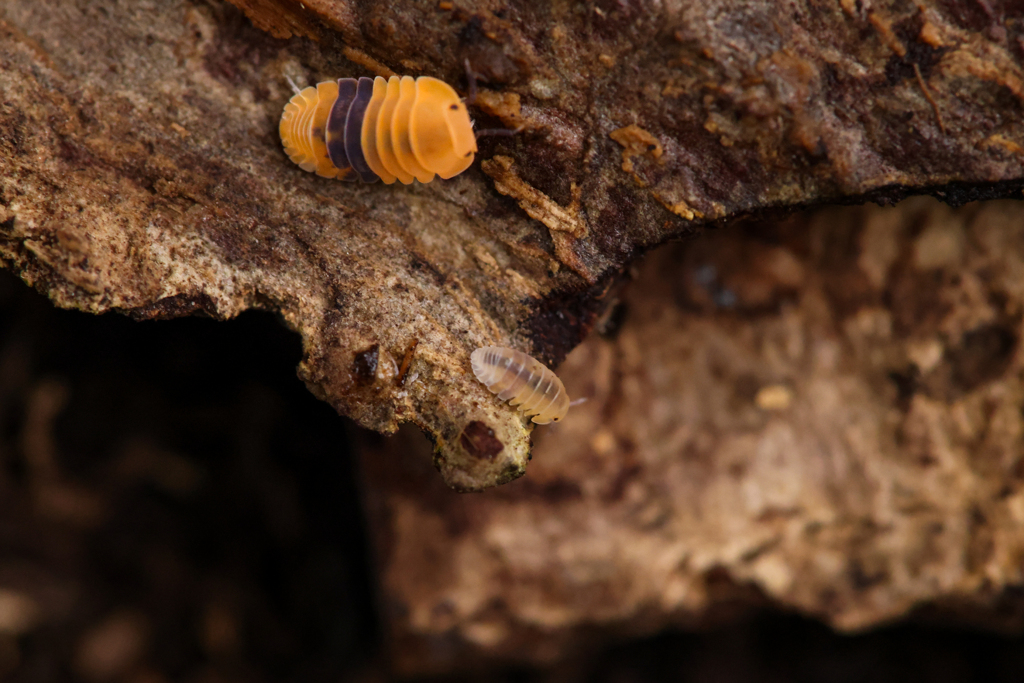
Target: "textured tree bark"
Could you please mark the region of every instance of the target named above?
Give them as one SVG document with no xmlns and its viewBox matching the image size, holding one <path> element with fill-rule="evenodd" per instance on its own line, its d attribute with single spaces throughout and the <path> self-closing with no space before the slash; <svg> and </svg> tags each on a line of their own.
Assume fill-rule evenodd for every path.
<svg viewBox="0 0 1024 683">
<path fill-rule="evenodd" d="M 482 489 L 521 476 L 529 456 L 531 428 L 471 377 L 468 353 L 485 344 L 508 344 L 555 364 L 587 334 L 607 302 L 609 288 L 632 258 L 652 245 L 740 215 L 829 201 L 890 201 L 911 193 L 929 192 L 956 204 L 979 197 L 1019 196 L 1024 180 L 1022 8 L 993 2 L 767 2 L 357 2 L 237 0 L 261 32 L 229 5 L 181 0 L 163 3 L 9 0 L 0 7 L 0 252 L 6 265 L 61 306 L 155 318 L 203 313 L 225 319 L 253 306 L 275 311 L 303 338 L 306 355 L 299 372 L 314 393 L 366 427 L 389 433 L 406 421 L 422 427 L 435 443 L 435 463 L 449 485 L 462 490 Z M 482 122 L 524 128 L 514 139 L 483 139 L 479 165 L 452 181 L 409 187 L 344 185 L 305 174 L 287 161 L 274 134 L 290 77 L 303 84 L 340 76 L 400 73 L 436 75 L 462 87 L 465 59 L 487 81 L 477 105 Z M 474 423 L 492 430 L 502 449 L 481 458 L 460 436 Z"/>
<path fill-rule="evenodd" d="M 1024 360 L 1020 352 L 1024 303 L 1024 226 L 1018 202 L 981 203 L 955 210 L 920 197 L 893 208 L 829 209 L 778 224 L 755 223 L 706 235 L 685 245 L 669 245 L 650 255 L 602 328 L 568 357 L 561 372 L 569 393 L 590 398 L 557 426 L 538 434 L 529 477 L 484 496 L 453 497 L 424 471 L 426 443 L 414 432 L 370 444 L 364 460 L 396 660 L 402 670 L 421 674 L 502 661 L 520 664 L 554 662 L 613 634 L 651 633 L 668 624 L 694 627 L 764 603 L 820 619 L 843 631 L 868 629 L 927 606 L 933 619 L 1017 632 L 1024 628 Z"/>
</svg>

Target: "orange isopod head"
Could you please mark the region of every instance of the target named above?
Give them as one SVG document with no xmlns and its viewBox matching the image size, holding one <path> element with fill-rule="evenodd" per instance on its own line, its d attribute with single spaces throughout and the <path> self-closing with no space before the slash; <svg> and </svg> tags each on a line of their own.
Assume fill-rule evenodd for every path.
<svg viewBox="0 0 1024 683">
<path fill-rule="evenodd" d="M 452 140 L 452 147 L 456 157 L 467 159 L 463 170 L 471 164 L 477 150 L 476 138 L 467 107 L 460 99 L 459 101 L 449 104 L 445 112 L 449 130 Z"/>
<path fill-rule="evenodd" d="M 477 149 L 471 121 L 465 105 L 451 86 L 433 77 L 421 77 L 416 80 L 416 98 L 410 112 L 409 125 L 410 140 L 413 152 L 421 165 L 444 179 L 450 178 L 462 172 L 472 164 Z"/>
</svg>

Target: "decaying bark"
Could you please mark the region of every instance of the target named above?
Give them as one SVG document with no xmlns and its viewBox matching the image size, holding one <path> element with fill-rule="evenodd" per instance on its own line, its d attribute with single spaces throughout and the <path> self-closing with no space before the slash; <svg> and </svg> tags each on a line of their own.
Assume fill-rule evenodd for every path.
<svg viewBox="0 0 1024 683">
<path fill-rule="evenodd" d="M 444 2 L 237 0 L 261 32 L 230 5 L 192 0 L 159 3 L 9 0 L 0 7 L 0 251 L 6 265 L 61 306 L 155 318 L 198 313 L 227 318 L 253 306 L 275 311 L 302 336 L 306 354 L 299 373 L 316 394 L 367 427 L 388 433 L 405 421 L 420 425 L 436 443 L 435 462 L 449 486 L 473 491 L 521 476 L 529 455 L 531 432 L 514 410 L 496 401 L 469 373 L 468 353 L 486 343 L 513 346 L 555 364 L 586 334 L 605 305 L 610 284 L 634 255 L 655 243 L 751 212 L 835 200 L 893 199 L 914 192 L 932 192 L 954 203 L 983 196 L 1018 196 L 1024 183 L 1023 10 L 1006 4 L 950 0 L 931 2 L 705 2 Z M 286 76 L 305 84 L 343 75 L 428 74 L 462 85 L 465 60 L 487 81 L 476 108 L 485 123 L 524 128 L 514 139 L 482 139 L 479 164 L 452 181 L 412 187 L 345 185 L 303 173 L 287 161 L 276 137 L 276 122 L 289 93 Z M 463 431 L 479 422 L 503 447 L 476 453 Z"/>
<path fill-rule="evenodd" d="M 1024 418 L 1024 357 L 1020 352 L 1024 306 L 1024 226 L 1018 202 L 979 203 L 956 210 L 920 197 L 891 208 L 830 209 L 784 222 L 718 231 L 684 245 L 669 245 L 649 256 L 604 325 L 568 357 L 560 373 L 571 395 L 590 397 L 561 423 L 537 435 L 531 475 L 487 496 L 453 497 L 424 470 L 426 443 L 414 432 L 371 444 L 365 456 L 395 658 L 405 672 L 427 673 L 503 660 L 520 664 L 556 661 L 605 633 L 650 633 L 670 623 L 692 626 L 723 616 L 723 605 L 772 605 L 821 619 L 842 630 L 862 630 L 897 619 L 918 606 L 930 606 L 933 617 L 1019 632 L 1024 626 Z"/>
</svg>

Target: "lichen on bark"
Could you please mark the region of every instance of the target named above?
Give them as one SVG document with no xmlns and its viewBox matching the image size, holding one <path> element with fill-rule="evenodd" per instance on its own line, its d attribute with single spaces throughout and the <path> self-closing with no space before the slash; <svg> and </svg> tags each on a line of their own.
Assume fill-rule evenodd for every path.
<svg viewBox="0 0 1024 683">
<path fill-rule="evenodd" d="M 610 286 L 633 257 L 654 244 L 753 212 L 831 201 L 887 200 L 927 191 L 955 203 L 984 196 L 1019 196 L 1024 180 L 1022 10 L 1006 7 L 998 17 L 965 2 L 795 3 L 782 12 L 771 2 L 381 2 L 238 0 L 236 5 L 186 0 L 143 6 L 123 0 L 98 5 L 84 0 L 10 0 L 0 10 L 0 253 L 6 265 L 61 306 L 155 318 L 202 313 L 226 319 L 250 307 L 276 311 L 303 339 L 305 355 L 299 374 L 316 394 L 366 427 L 390 433 L 405 421 L 417 424 L 436 442 L 435 462 L 450 486 L 467 491 L 485 488 L 522 475 L 529 456 L 530 427 L 471 378 L 468 353 L 485 344 L 512 345 L 555 365 L 585 336 L 605 304 Z M 481 139 L 481 162 L 452 181 L 410 187 L 345 185 L 306 175 L 287 161 L 275 136 L 276 121 L 289 94 L 286 76 L 304 84 L 341 76 L 401 73 L 438 76 L 464 89 L 466 60 L 486 82 L 477 109 L 480 119 L 523 129 L 514 139 Z M 477 458 L 463 447 L 467 425 L 484 424 L 504 447 L 492 458 Z"/>
</svg>

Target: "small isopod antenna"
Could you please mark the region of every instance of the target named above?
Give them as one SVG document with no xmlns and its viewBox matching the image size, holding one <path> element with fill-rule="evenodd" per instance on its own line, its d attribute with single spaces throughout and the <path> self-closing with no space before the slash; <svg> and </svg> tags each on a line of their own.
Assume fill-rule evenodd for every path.
<svg viewBox="0 0 1024 683">
<path fill-rule="evenodd" d="M 506 136 L 508 137 L 513 136 L 524 130 L 525 126 L 520 126 L 515 129 L 484 129 L 474 132 L 477 139 L 487 136 Z"/>
<path fill-rule="evenodd" d="M 293 93 L 297 95 L 301 93 L 301 90 L 293 80 L 291 77 L 286 74 L 285 77 L 286 80 L 292 89 Z"/>
<path fill-rule="evenodd" d="M 477 79 L 488 81 L 482 74 L 477 74 L 472 68 L 469 59 L 465 57 L 464 62 L 469 90 L 469 95 L 464 100 L 468 106 L 475 103 L 478 94 L 477 83 Z"/>
<path fill-rule="evenodd" d="M 469 95 L 463 100 L 467 106 L 472 106 L 478 97 L 477 79 L 485 81 L 488 80 L 481 74 L 476 73 L 472 68 L 469 59 L 465 57 L 464 62 L 469 90 Z M 522 125 L 515 129 L 484 129 L 474 132 L 476 139 L 488 136 L 504 136 L 509 137 L 515 135 L 524 130 L 525 126 Z"/>
</svg>

